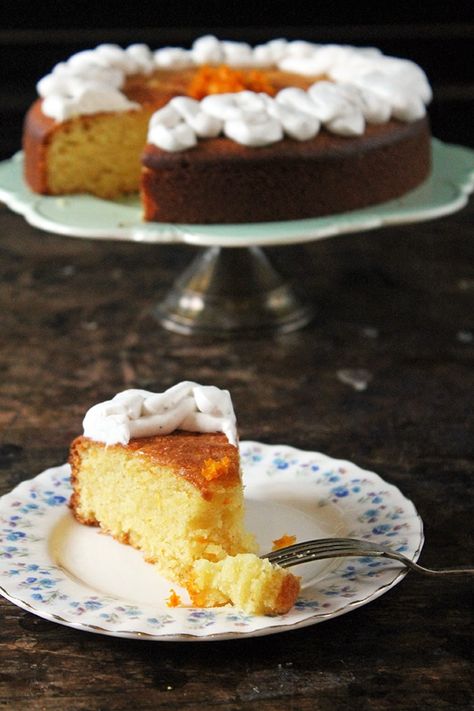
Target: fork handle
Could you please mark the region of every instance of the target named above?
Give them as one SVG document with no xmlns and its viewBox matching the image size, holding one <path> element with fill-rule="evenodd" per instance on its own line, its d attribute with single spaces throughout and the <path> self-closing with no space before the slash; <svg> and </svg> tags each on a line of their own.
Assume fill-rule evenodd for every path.
<svg viewBox="0 0 474 711">
<path fill-rule="evenodd" d="M 474 569 L 470 568 L 435 569 L 430 569 L 425 567 L 394 551 L 385 551 L 383 552 L 379 552 L 369 553 L 369 555 L 377 555 L 402 562 L 407 567 L 420 573 L 431 576 L 444 575 L 460 575 L 467 574 L 474 575 Z"/>
<path fill-rule="evenodd" d="M 262 556 L 279 565 L 284 568 L 318 560 L 341 557 L 383 557 L 395 560 L 401 563 L 410 569 L 422 574 L 430 576 L 459 575 L 474 575 L 474 568 L 463 568 L 441 569 L 433 570 L 420 565 L 405 556 L 394 551 L 380 548 L 371 548 L 364 540 L 364 547 L 351 547 L 329 550 L 315 551 L 311 552 L 310 548 L 297 556 L 288 556 L 279 560 L 279 553 L 281 556 L 282 551 L 276 551 L 265 556 Z"/>
</svg>

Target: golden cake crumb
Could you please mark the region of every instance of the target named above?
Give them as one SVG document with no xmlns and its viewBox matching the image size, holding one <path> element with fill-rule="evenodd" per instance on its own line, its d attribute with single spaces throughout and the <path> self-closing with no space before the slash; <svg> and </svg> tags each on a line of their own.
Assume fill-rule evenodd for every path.
<svg viewBox="0 0 474 711">
<path fill-rule="evenodd" d="M 254 537 L 245 530 L 243 489 L 240 474 L 239 452 L 222 433 L 191 433 L 178 431 L 171 434 L 132 439 L 127 445 L 106 445 L 83 436 L 76 438 L 71 446 L 70 458 L 73 490 L 71 505 L 74 515 L 81 522 L 90 525 L 99 525 L 102 531 L 142 551 L 144 556 L 169 582 L 186 588 L 194 605 L 206 607 L 234 604 L 249 614 L 281 614 L 287 612 L 295 602 L 299 589 L 299 580 L 290 573 L 255 555 L 257 547 Z M 175 589 L 171 588 L 165 604 L 170 608 L 178 607 L 183 603 Z"/>
</svg>

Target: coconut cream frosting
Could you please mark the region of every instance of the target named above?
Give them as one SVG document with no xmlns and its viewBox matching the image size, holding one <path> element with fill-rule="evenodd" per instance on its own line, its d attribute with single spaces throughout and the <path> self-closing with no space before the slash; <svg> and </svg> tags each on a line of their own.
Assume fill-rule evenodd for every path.
<svg viewBox="0 0 474 711">
<path fill-rule="evenodd" d="M 168 434 L 176 430 L 207 433 L 214 432 L 223 432 L 232 445 L 237 446 L 238 439 L 235 414 L 229 392 L 213 386 L 205 386 L 189 381 L 184 381 L 161 393 L 156 393 L 139 389 L 131 389 L 118 393 L 111 400 L 96 404 L 87 411 L 83 421 L 84 436 L 110 445 L 119 443 L 125 445 L 133 438 Z"/>
<path fill-rule="evenodd" d="M 148 141 L 167 151 L 180 151 L 194 146 L 199 139 L 223 135 L 243 145 L 258 147 L 278 142 L 286 136 L 302 141 L 315 137 L 322 126 L 330 132 L 344 136 L 358 136 L 364 133 L 366 123 L 383 123 L 393 118 L 403 121 L 414 121 L 424 116 L 432 94 L 428 80 L 422 69 L 412 61 L 383 55 L 378 49 L 336 45 L 320 45 L 304 41 L 274 40 L 254 47 L 242 42 L 223 41 L 209 35 L 197 39 L 190 49 L 167 47 L 153 51 L 145 44 L 134 44 L 125 49 L 109 44 L 75 54 L 66 62 L 58 64 L 37 86 L 39 95 L 43 98 L 42 112 L 59 122 L 76 116 L 107 111 L 139 110 L 139 105 L 129 100 L 122 91 L 127 76 L 138 73 L 150 74 L 157 69 L 176 69 L 211 64 L 258 68 L 272 67 L 310 77 L 323 75 L 327 80 L 314 82 L 308 89 L 284 88 L 274 96 L 247 90 L 232 94 L 215 94 L 204 97 L 201 101 L 184 96 L 176 97 L 153 115 L 149 126 Z"/>
</svg>

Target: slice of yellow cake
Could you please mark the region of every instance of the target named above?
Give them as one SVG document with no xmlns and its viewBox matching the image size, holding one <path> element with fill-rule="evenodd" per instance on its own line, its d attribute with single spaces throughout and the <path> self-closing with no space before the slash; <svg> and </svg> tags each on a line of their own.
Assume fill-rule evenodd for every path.
<svg viewBox="0 0 474 711">
<path fill-rule="evenodd" d="M 207 607 L 232 603 L 253 614 L 280 614 L 291 609 L 299 590 L 299 581 L 291 573 L 258 558 L 255 538 L 244 529 L 244 504 L 235 418 L 229 393 L 216 388 L 185 382 L 158 394 L 140 390 L 124 391 L 111 400 L 92 407 L 84 418 L 84 434 L 73 441 L 70 451 L 72 488 L 71 507 L 77 520 L 84 524 L 95 525 L 118 540 L 140 549 L 148 562 L 169 580 L 187 588 L 194 604 Z"/>
</svg>

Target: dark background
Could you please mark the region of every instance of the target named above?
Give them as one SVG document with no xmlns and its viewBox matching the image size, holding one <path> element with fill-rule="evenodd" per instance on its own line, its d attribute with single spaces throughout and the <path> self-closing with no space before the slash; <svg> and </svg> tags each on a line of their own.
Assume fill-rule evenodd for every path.
<svg viewBox="0 0 474 711">
<path fill-rule="evenodd" d="M 128 386 L 157 390 L 186 378 L 230 388 L 242 438 L 326 452 L 377 472 L 415 502 L 425 525 L 426 542 L 421 561 L 429 567 L 473 564 L 472 501 L 473 484 L 472 387 L 474 332 L 474 242 L 472 238 L 473 199 L 465 209 L 443 218 L 270 250 L 271 260 L 315 308 L 315 321 L 299 332 L 271 337 L 224 340 L 190 339 L 162 330 L 151 317 L 151 307 L 163 298 L 198 249 L 190 246 L 74 239 L 39 231 L 0 204 L 0 377 L 2 384 L 0 419 L 0 495 L 45 468 L 65 461 L 69 441 L 78 433 L 85 408 Z M 269 637 L 200 644 L 158 643 L 88 634 L 33 616 L 0 597 L 0 709 L 7 711 L 207 711 L 473 711 L 472 586 L 466 581 L 409 575 L 400 585 L 371 604 L 320 625 Z M 74 51 L 104 42 L 186 45 L 204 32 L 256 42 L 278 36 L 379 46 L 386 52 L 411 58 L 425 68 L 436 94 L 430 110 L 434 134 L 445 140 L 473 146 L 474 92 L 473 67 L 474 3 L 359 3 L 255 1 L 252 11 L 242 2 L 178 2 L 130 3 L 0 0 L 0 159 L 20 148 L 22 116 L 35 95 L 35 81 Z M 358 392 L 337 380 L 338 369 L 365 369 L 374 377 L 366 391 Z"/>
<path fill-rule="evenodd" d="M 249 3 L 230 0 L 131 2 L 85 1 L 79 2 L 35 2 L 31 0 L 0 0 L 0 158 L 7 158 L 20 148 L 22 117 L 35 95 L 35 83 L 57 63 L 76 51 L 105 42 L 116 42 L 123 45 L 142 40 L 154 48 L 166 44 L 189 45 L 197 36 L 210 31 L 221 38 L 246 40 L 255 43 L 280 36 L 317 41 L 377 46 L 387 53 L 412 59 L 424 68 L 433 86 L 434 96 L 430 111 L 434 135 L 446 141 L 474 146 L 472 127 L 474 120 L 474 79 L 473 72 L 474 2 L 429 3 L 387 2 L 350 3 L 278 0 Z"/>
</svg>

